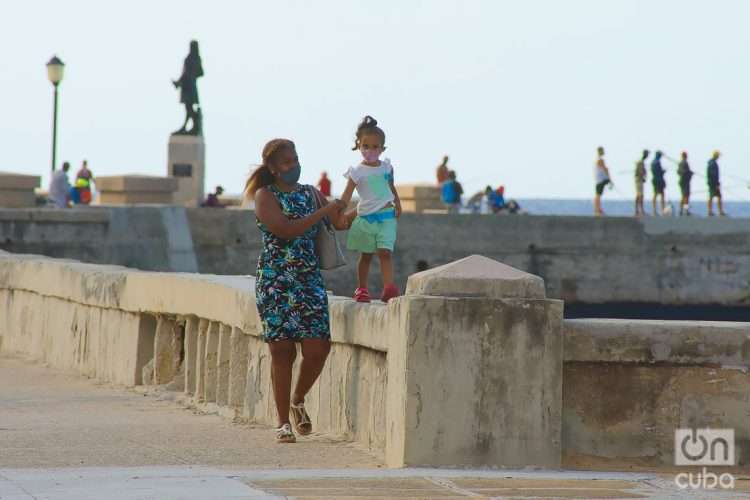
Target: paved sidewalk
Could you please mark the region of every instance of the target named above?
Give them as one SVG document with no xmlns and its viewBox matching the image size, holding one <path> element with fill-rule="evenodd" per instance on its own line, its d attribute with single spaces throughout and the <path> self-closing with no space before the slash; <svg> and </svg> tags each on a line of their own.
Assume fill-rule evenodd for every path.
<svg viewBox="0 0 750 500">
<path fill-rule="evenodd" d="M 353 445 L 321 435 L 291 445 L 276 445 L 271 428 L 234 424 L 219 416 L 197 414 L 170 401 L 107 385 L 98 385 L 90 380 L 16 359 L 0 357 L 0 500 L 200 500 L 295 498 L 308 500 L 329 498 L 340 499 L 577 498 L 750 498 L 750 480 L 738 480 L 735 492 L 699 492 L 692 495 L 678 489 L 669 474 L 588 472 L 447 470 L 443 469 L 384 469 L 380 458 Z"/>
</svg>

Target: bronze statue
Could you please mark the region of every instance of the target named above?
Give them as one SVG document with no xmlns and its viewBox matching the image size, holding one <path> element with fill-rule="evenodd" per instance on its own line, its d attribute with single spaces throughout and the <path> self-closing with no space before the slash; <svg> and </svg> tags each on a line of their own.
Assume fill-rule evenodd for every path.
<svg viewBox="0 0 750 500">
<path fill-rule="evenodd" d="M 194 40 L 190 42 L 190 50 L 188 55 L 184 61 L 183 70 L 179 80 L 173 81 L 175 88 L 180 88 L 180 102 L 185 105 L 186 115 L 185 120 L 182 127 L 173 133 L 173 135 L 202 135 L 202 114 L 199 103 L 197 84 L 197 79 L 203 76 L 202 62 L 199 53 L 198 42 Z M 192 128 L 187 129 L 188 120 L 192 122 Z"/>
</svg>

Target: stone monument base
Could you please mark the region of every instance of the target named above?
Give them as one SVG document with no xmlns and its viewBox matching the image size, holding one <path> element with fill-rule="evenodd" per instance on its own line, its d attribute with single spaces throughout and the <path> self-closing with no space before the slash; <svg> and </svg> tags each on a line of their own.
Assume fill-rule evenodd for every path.
<svg viewBox="0 0 750 500">
<path fill-rule="evenodd" d="M 168 176 L 177 180 L 177 188 L 174 194 L 174 203 L 185 206 L 192 207 L 199 206 L 205 198 L 205 188 L 204 184 L 205 174 L 205 142 L 202 135 L 171 135 L 169 140 L 168 153 Z"/>
<path fill-rule="evenodd" d="M 138 175 L 96 177 L 96 186 L 99 192 L 98 204 L 115 205 L 144 204 L 174 204 L 173 196 L 177 188 L 177 180 L 167 177 L 144 176 Z"/>
<path fill-rule="evenodd" d="M 40 176 L 35 176 L 0 172 L 0 207 L 17 208 L 33 207 L 37 204 L 34 189 L 40 186 Z"/>
</svg>

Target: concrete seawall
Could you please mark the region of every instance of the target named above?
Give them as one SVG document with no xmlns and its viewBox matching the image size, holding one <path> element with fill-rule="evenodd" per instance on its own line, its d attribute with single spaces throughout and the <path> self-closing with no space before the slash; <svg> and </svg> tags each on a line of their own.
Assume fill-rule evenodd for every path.
<svg viewBox="0 0 750 500">
<path fill-rule="evenodd" d="M 562 466 L 576 468 L 668 467 L 673 464 L 674 430 L 679 427 L 735 428 L 738 466 L 750 466 L 750 400 L 750 323 L 611 320 L 562 320 L 562 302 L 545 298 L 542 280 L 484 258 L 476 256 L 412 277 L 406 295 L 387 305 L 360 305 L 347 298 L 331 297 L 332 353 L 320 380 L 306 402 L 318 430 L 339 435 L 385 453 L 389 466 L 419 465 Z M 183 393 L 186 401 L 202 409 L 251 422 L 275 424 L 267 348 L 262 344 L 251 277 L 151 272 L 0 252 L 0 352 L 19 353 L 94 378 L 126 385 L 155 385 Z"/>
<path fill-rule="evenodd" d="M 402 288 L 420 260 L 425 260 L 432 268 L 477 252 L 544 278 L 548 297 L 563 299 L 571 307 L 577 304 L 622 304 L 678 306 L 722 306 L 736 309 L 735 317 L 750 309 L 750 220 L 681 218 L 609 218 L 533 216 L 488 216 L 405 214 L 399 222 L 399 236 L 395 258 L 397 280 Z M 254 275 L 261 240 L 252 212 L 245 211 L 156 207 L 127 207 L 58 211 L 39 209 L 0 209 L 0 249 L 17 253 L 31 253 L 158 271 L 182 271 L 234 275 Z M 349 295 L 355 286 L 355 255 L 349 254 L 350 266 L 326 274 L 329 288 L 339 295 Z M 376 294 L 381 287 L 377 263 L 372 272 L 371 286 Z"/>
</svg>

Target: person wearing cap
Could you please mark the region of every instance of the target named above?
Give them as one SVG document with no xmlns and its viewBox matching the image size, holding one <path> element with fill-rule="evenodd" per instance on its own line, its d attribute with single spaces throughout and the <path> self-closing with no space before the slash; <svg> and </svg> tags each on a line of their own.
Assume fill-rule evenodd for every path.
<svg viewBox="0 0 750 500">
<path fill-rule="evenodd" d="M 201 205 L 204 207 L 219 208 L 223 208 L 224 204 L 219 200 L 219 196 L 223 194 L 224 190 L 222 186 L 217 186 L 214 193 L 208 194 L 206 201 Z"/>
<path fill-rule="evenodd" d="M 651 164 L 652 184 L 654 190 L 653 199 L 653 214 L 657 216 L 657 198 L 661 197 L 661 205 L 660 203 L 661 210 L 658 214 L 663 214 L 665 209 L 665 192 L 666 184 L 664 176 L 666 171 L 661 165 L 661 159 L 664 154 L 660 151 L 656 151 L 654 159 Z"/>
<path fill-rule="evenodd" d="M 708 207 L 708 216 L 714 216 L 713 205 L 713 199 L 717 198 L 718 209 L 721 216 L 727 216 L 723 209 L 722 198 L 720 187 L 719 169 L 718 160 L 720 153 L 717 149 L 712 156 L 708 163 L 706 176 L 709 190 Z"/>
<path fill-rule="evenodd" d="M 691 179 L 694 174 L 690 167 L 687 159 L 688 155 L 686 151 L 681 152 L 681 161 L 679 162 L 677 171 L 679 179 L 679 185 L 681 192 L 680 211 L 680 215 L 690 215 L 689 207 L 690 191 L 690 185 Z"/>
</svg>

